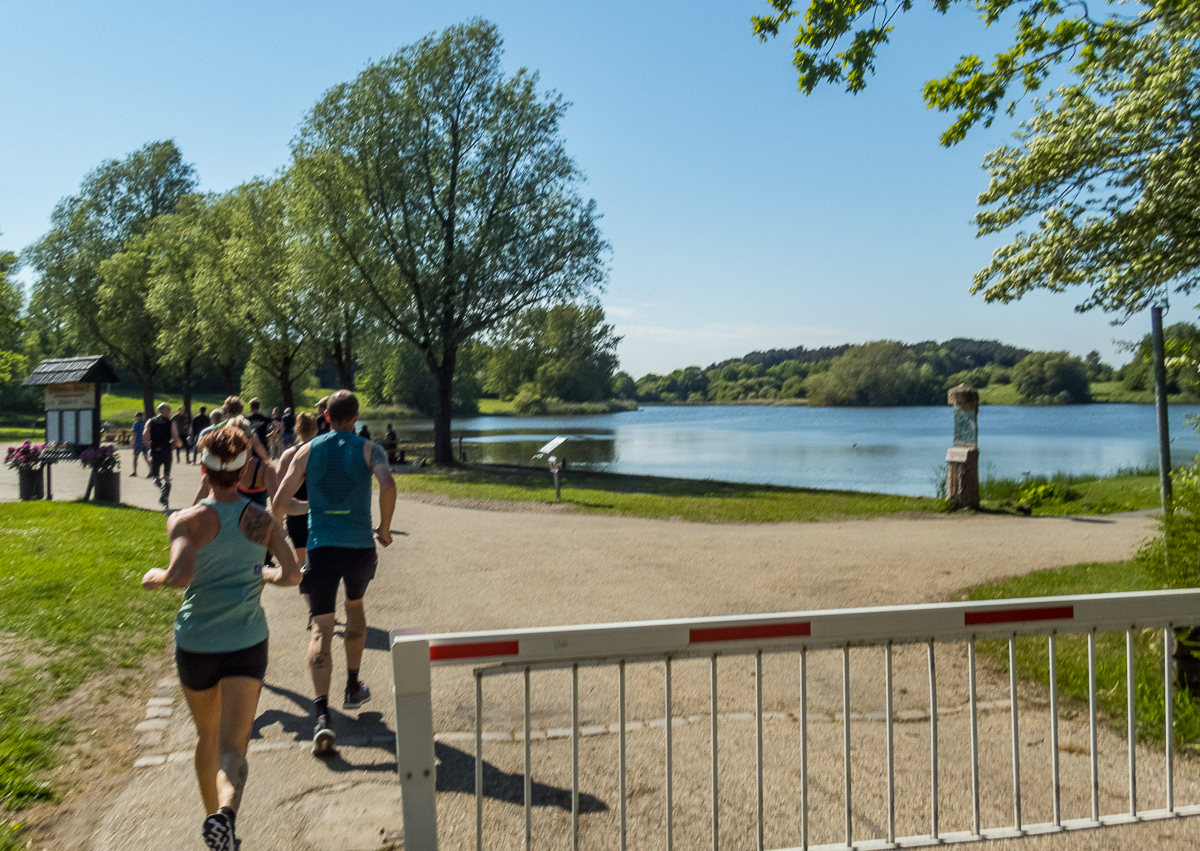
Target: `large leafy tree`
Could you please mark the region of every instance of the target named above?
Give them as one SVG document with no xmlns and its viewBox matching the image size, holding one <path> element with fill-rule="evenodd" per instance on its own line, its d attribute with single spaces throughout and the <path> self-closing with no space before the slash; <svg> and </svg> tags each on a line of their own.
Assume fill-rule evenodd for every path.
<svg viewBox="0 0 1200 851">
<path fill-rule="evenodd" d="M 487 390 L 505 398 L 513 398 L 525 384 L 533 383 L 540 395 L 572 402 L 600 401 L 611 397 L 613 376 L 618 366 L 616 347 L 621 339 L 605 321 L 603 308 L 596 304 L 569 303 L 529 309 L 506 324 L 496 338 L 487 369 Z"/>
<path fill-rule="evenodd" d="M 1034 113 L 1016 135 L 1021 145 L 1000 147 L 985 160 L 992 179 L 979 202 L 990 207 L 976 215 L 979 234 L 999 233 L 1021 222 L 1036 222 L 1035 230 L 1018 233 L 1009 244 L 997 250 L 989 266 L 976 275 L 972 292 L 982 292 L 987 301 L 1011 301 L 1038 287 L 1058 292 L 1077 284 L 1091 287 L 1079 310 L 1096 307 L 1126 316 L 1165 299 L 1172 291 L 1187 295 L 1200 283 L 1200 5 L 1168 14 L 1134 41 L 1094 53 L 1081 69 L 1078 81 L 1036 105 Z"/>
<path fill-rule="evenodd" d="M 533 305 L 574 299 L 600 286 L 606 273 L 600 257 L 605 249 L 593 202 L 585 202 L 576 191 L 583 177 L 564 149 L 558 125 L 566 106 L 557 95 L 537 93 L 537 76 L 522 69 L 507 79 L 500 69 L 501 39 L 493 24 L 477 20 L 426 38 L 367 68 L 352 82 L 333 87 L 312 110 L 293 146 L 298 203 L 308 233 L 327 232 L 346 262 L 353 266 L 367 306 L 387 329 L 417 347 L 436 384 L 434 419 L 435 461 L 450 464 L 453 384 L 461 349 L 476 336 Z"/>
<path fill-rule="evenodd" d="M 253 345 L 249 362 L 278 383 L 282 405 L 296 408 L 296 389 L 314 364 L 314 352 L 307 331 L 308 324 L 301 312 L 304 306 L 298 299 L 293 255 L 293 230 L 287 214 L 286 187 L 282 179 L 252 181 L 235 188 L 229 199 L 229 235 L 223 245 L 222 264 L 248 324 Z"/>
<path fill-rule="evenodd" d="M 1062 0 L 972 0 L 969 5 L 977 11 L 983 25 L 990 27 L 1006 16 L 1013 21 L 1013 43 L 987 61 L 974 54 L 963 55 L 947 76 L 926 82 L 923 97 L 931 107 L 958 114 L 941 139 L 947 146 L 962 140 L 975 124 L 990 125 L 1002 107 L 1011 114 L 1020 95 L 1040 89 L 1058 64 L 1091 60 L 1096 53 L 1125 46 L 1169 16 L 1189 7 L 1195 0 L 1144 0 L 1122 4 L 1069 3 Z M 843 84 L 851 94 L 862 90 L 873 73 L 879 49 L 887 43 L 900 15 L 913 9 L 914 0 L 812 0 L 802 12 L 795 0 L 766 0 L 774 14 L 751 17 L 754 30 L 763 41 L 777 36 L 798 18 L 793 64 L 798 73 L 799 89 L 808 95 L 823 83 Z M 957 6 L 968 5 L 967 0 L 930 0 L 933 8 L 944 15 Z M 1015 86 L 1019 94 L 1009 96 Z"/>
<path fill-rule="evenodd" d="M 78 194 L 61 200 L 51 216 L 51 230 L 26 251 L 25 259 L 37 274 L 32 305 L 43 311 L 58 313 L 78 349 L 97 347 L 135 375 L 142 387 L 145 410 L 151 414 L 155 376 L 161 366 L 156 350 L 157 329 L 145 301 L 151 265 L 143 248 L 121 260 L 109 264 L 107 278 L 102 272 L 103 263 L 117 256 L 130 239 L 142 235 L 156 218 L 173 212 L 178 199 L 192 191 L 196 182 L 194 168 L 185 162 L 172 141 L 151 143 L 121 160 L 106 161 L 84 178 Z"/>
<path fill-rule="evenodd" d="M 1059 0 L 978 0 L 973 5 L 989 27 L 1004 18 L 1013 20 L 1013 43 L 989 60 L 964 55 L 948 75 L 927 82 L 923 94 L 929 106 L 957 114 L 941 140 L 947 146 L 961 140 L 976 123 L 990 124 L 1002 106 L 1011 114 L 1020 95 L 1039 90 L 1059 64 L 1067 63 L 1066 84 L 1033 106 L 1033 114 L 1017 131 L 1018 145 L 1000 147 L 985 160 L 991 179 L 976 219 L 979 235 L 999 233 L 1026 221 L 1036 225 L 1034 233 L 1018 232 L 1011 243 L 997 250 L 990 265 L 976 275 L 972 291 L 991 301 L 1010 301 L 1038 288 L 1060 291 L 1079 284 L 1091 291 L 1077 309 L 1099 308 L 1127 317 L 1174 291 L 1186 294 L 1195 289 L 1200 261 L 1200 162 L 1196 121 L 1200 83 L 1200 5 L 1194 0 L 1142 0 L 1120 4 L 1063 3 Z M 911 9 L 913 0 L 818 0 L 801 13 L 792 0 L 768 0 L 775 14 L 753 18 L 755 30 L 763 39 L 776 35 L 798 17 L 795 60 L 801 91 L 810 92 L 823 83 L 844 83 L 850 92 L 862 90 L 899 15 Z M 945 14 L 961 0 L 931 0 L 935 9 Z"/>
</svg>

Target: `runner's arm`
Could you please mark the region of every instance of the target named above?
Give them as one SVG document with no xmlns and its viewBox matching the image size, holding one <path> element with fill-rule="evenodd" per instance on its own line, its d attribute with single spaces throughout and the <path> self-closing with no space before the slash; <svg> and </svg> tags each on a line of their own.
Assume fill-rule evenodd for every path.
<svg viewBox="0 0 1200 851">
<path fill-rule="evenodd" d="M 171 430 L 172 444 L 178 448 L 183 446 L 183 443 L 179 436 L 178 425 L 173 419 L 171 422 Z"/>
<path fill-rule="evenodd" d="M 299 584 L 301 577 L 300 569 L 288 544 L 281 526 L 275 518 L 257 505 L 248 505 L 242 514 L 239 523 L 239 529 L 246 538 L 266 546 L 279 562 L 278 567 L 267 567 L 263 569 L 262 574 L 264 580 L 273 584 L 286 587 Z"/>
<path fill-rule="evenodd" d="M 379 496 L 380 524 L 376 529 L 376 537 L 382 546 L 387 547 L 392 542 L 390 526 L 396 503 L 396 486 L 387 457 L 387 453 L 381 445 L 368 441 L 364 448 L 368 465 L 380 485 Z"/>
<path fill-rule="evenodd" d="M 188 519 L 175 514 L 168 521 L 168 530 L 170 538 L 171 556 L 168 568 L 152 568 L 142 577 L 142 586 L 148 590 L 155 590 L 162 587 L 185 588 L 192 582 L 195 574 L 195 550 L 191 537 Z"/>
</svg>

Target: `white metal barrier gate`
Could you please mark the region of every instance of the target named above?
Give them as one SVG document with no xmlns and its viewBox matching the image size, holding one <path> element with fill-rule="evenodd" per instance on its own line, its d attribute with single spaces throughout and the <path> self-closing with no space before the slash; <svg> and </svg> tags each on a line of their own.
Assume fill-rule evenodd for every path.
<svg viewBox="0 0 1200 851">
<path fill-rule="evenodd" d="M 656 661 L 665 665 L 665 846 L 673 851 L 672 726 L 671 662 L 679 659 L 711 658 L 712 848 L 719 850 L 717 658 L 749 655 L 755 662 L 757 849 L 764 850 L 762 654 L 799 653 L 800 848 L 809 849 L 808 692 L 808 651 L 842 650 L 845 841 L 821 848 L 894 848 L 1016 837 L 1199 814 L 1200 805 L 1177 806 L 1174 797 L 1173 687 L 1170 666 L 1174 629 L 1200 623 L 1200 589 L 851 609 L 431 635 L 392 635 L 392 654 L 395 686 L 397 761 L 402 793 L 405 845 L 409 851 L 433 851 L 437 848 L 436 781 L 430 666 L 475 665 L 476 705 L 475 756 L 476 848 L 483 849 L 483 678 L 520 673 L 524 678 L 524 773 L 525 849 L 531 845 L 530 675 L 534 670 L 569 669 L 572 675 L 571 786 L 572 847 L 579 848 L 579 667 L 611 665 L 618 669 L 620 824 L 620 848 L 626 847 L 626 665 Z M 896 837 L 892 647 L 907 644 L 926 645 L 928 654 L 931 784 L 928 834 Z M 856 841 L 853 834 L 854 790 L 851 774 L 850 649 L 882 647 L 884 659 L 887 801 L 886 839 Z M 940 832 L 938 805 L 938 713 L 935 644 L 966 641 L 968 652 L 972 825 L 970 831 Z M 975 641 L 985 639 L 1008 639 L 1012 746 L 1012 823 L 986 828 L 981 821 Z M 1035 825 L 1022 822 L 1016 637 L 1048 636 L 1052 821 Z M 1059 736 L 1056 635 L 1087 635 L 1091 785 L 1091 817 L 1064 820 L 1060 807 Z M 1128 810 L 1118 814 L 1101 815 L 1097 749 L 1096 634 L 1107 632 L 1125 632 L 1128 733 Z M 1165 796 L 1159 808 L 1140 809 L 1137 790 L 1134 631 L 1162 629 L 1165 736 Z"/>
</svg>

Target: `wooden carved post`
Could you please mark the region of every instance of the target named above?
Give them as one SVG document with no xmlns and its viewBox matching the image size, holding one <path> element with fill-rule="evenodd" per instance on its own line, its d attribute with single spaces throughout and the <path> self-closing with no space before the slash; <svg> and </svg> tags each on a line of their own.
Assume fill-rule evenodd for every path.
<svg viewBox="0 0 1200 851">
<path fill-rule="evenodd" d="M 948 468 L 947 499 L 955 509 L 967 507 L 978 509 L 980 505 L 978 463 L 978 422 L 979 392 L 965 384 L 961 384 L 948 391 L 948 403 L 954 406 L 954 433 L 953 446 L 948 450 L 946 458 Z"/>
</svg>

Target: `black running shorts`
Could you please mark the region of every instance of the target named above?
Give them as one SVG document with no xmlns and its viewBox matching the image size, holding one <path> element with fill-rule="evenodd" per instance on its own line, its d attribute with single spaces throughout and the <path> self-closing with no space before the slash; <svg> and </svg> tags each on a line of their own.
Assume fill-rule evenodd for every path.
<svg viewBox="0 0 1200 851">
<path fill-rule="evenodd" d="M 285 519 L 287 532 L 295 548 L 306 548 L 308 535 L 308 520 L 307 515 L 286 515 Z"/>
<path fill-rule="evenodd" d="M 162 476 L 169 477 L 171 472 L 173 456 L 171 447 L 168 446 L 162 449 L 153 448 L 150 450 L 151 472 L 155 478 L 159 478 L 160 466 L 162 469 Z"/>
<path fill-rule="evenodd" d="M 362 599 L 376 571 L 377 557 L 375 548 L 353 548 L 328 546 L 307 550 L 307 566 L 300 587 L 300 592 L 309 595 L 310 613 L 315 617 L 335 612 L 339 583 L 344 582 L 346 599 L 352 601 Z"/>
<path fill-rule="evenodd" d="M 176 648 L 176 663 L 180 681 L 185 688 L 194 691 L 204 691 L 217 685 L 222 679 L 230 677 L 247 677 L 264 680 L 268 662 L 268 639 L 264 640 L 258 644 L 239 650 L 221 653 L 202 653 Z"/>
</svg>

